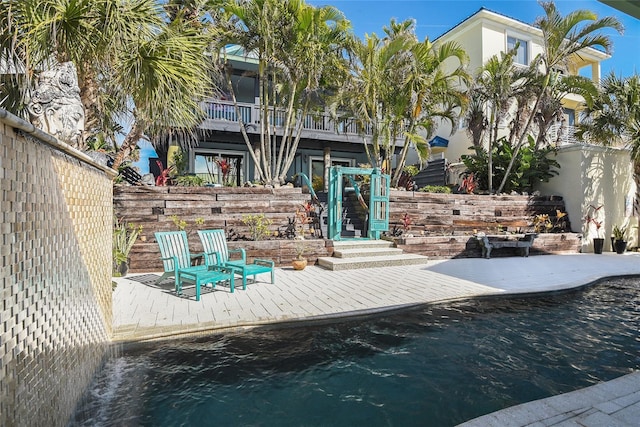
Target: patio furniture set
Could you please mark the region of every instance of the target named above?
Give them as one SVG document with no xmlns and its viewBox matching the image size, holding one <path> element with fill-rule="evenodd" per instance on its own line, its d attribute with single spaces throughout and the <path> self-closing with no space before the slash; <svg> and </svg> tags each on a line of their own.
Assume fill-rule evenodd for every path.
<svg viewBox="0 0 640 427">
<path fill-rule="evenodd" d="M 155 283 L 159 283 L 168 278 L 174 277 L 175 283 L 175 291 L 178 295 L 182 294 L 183 285 L 195 285 L 196 301 L 200 301 L 201 287 L 210 284 L 214 287 L 219 283 L 224 282 L 229 284 L 230 292 L 235 292 L 235 275 L 242 277 L 242 288 L 246 289 L 247 277 L 252 277 L 255 282 L 257 274 L 270 273 L 271 277 L 271 284 L 275 283 L 274 270 L 274 262 L 270 260 L 254 259 L 253 263 L 246 263 L 246 251 L 241 248 L 232 250 L 228 249 L 224 230 L 199 230 L 198 233 L 204 249 L 204 253 L 190 254 L 187 235 L 186 231 L 156 232 L 155 236 L 160 248 L 161 258 L 163 262 L 164 273 Z M 194 261 L 203 258 L 203 263 L 199 265 L 193 265 Z M 231 259 L 231 254 L 239 253 L 239 259 Z"/>
</svg>

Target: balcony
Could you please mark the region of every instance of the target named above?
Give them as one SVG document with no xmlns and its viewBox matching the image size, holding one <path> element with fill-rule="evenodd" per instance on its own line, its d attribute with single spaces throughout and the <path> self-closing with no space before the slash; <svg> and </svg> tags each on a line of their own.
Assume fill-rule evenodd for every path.
<svg viewBox="0 0 640 427">
<path fill-rule="evenodd" d="M 301 138 L 357 143 L 362 143 L 362 137 L 359 131 L 359 127 L 353 119 L 341 119 L 336 121 L 327 112 L 315 112 L 306 115 L 303 120 Z M 203 108 L 208 116 L 199 127 L 203 129 L 240 133 L 237 113 L 232 102 L 220 100 L 203 101 Z M 247 103 L 238 103 L 238 110 L 247 133 L 257 135 L 260 131 L 260 109 L 257 104 Z M 277 134 L 281 135 L 286 117 L 284 110 L 272 109 L 270 113 L 270 123 L 276 127 Z M 371 135 L 371 129 L 366 129 L 365 135 Z M 397 142 L 402 142 L 399 138 Z"/>
<path fill-rule="evenodd" d="M 569 126 L 553 125 L 548 132 L 548 141 L 552 144 L 556 144 L 559 146 L 574 144 L 580 144 L 585 145 L 586 143 L 578 139 L 575 135 L 576 130 L 575 126 Z"/>
</svg>

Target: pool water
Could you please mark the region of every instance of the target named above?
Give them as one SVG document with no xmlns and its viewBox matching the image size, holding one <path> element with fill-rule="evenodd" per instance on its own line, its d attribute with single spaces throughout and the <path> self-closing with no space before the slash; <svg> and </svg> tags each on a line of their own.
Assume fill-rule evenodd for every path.
<svg viewBox="0 0 640 427">
<path fill-rule="evenodd" d="M 543 296 L 482 299 L 432 306 L 371 318 L 295 328 L 265 329 L 140 345 L 120 350 L 97 376 L 69 425 L 76 426 L 125 425 L 170 426 L 450 426 L 509 406 L 578 389 L 640 369 L 640 279 L 618 278 L 573 292 Z"/>
</svg>

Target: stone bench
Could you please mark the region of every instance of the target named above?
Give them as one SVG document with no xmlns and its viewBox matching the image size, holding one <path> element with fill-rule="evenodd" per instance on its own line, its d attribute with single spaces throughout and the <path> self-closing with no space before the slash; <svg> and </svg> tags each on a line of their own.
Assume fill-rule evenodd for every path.
<svg viewBox="0 0 640 427">
<path fill-rule="evenodd" d="M 519 253 L 524 257 L 528 257 L 530 248 L 534 241 L 537 234 L 533 233 L 528 233 L 524 234 L 512 234 L 492 235 L 478 234 L 475 236 L 481 245 L 483 257 L 489 259 L 493 249 L 502 248 L 516 248 Z"/>
</svg>

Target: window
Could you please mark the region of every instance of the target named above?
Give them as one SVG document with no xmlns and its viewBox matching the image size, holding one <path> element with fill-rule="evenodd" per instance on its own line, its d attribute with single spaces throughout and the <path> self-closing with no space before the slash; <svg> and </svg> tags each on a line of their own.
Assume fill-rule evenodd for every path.
<svg viewBox="0 0 640 427">
<path fill-rule="evenodd" d="M 508 51 L 515 49 L 517 44 L 517 51 L 514 60 L 515 63 L 523 65 L 529 65 L 528 41 L 511 36 L 507 36 L 507 47 Z"/>
<path fill-rule="evenodd" d="M 203 179 L 205 185 L 241 186 L 245 179 L 244 175 L 245 157 L 243 153 L 215 151 L 207 150 L 199 150 L 194 153 L 194 173 Z"/>
<path fill-rule="evenodd" d="M 324 161 L 322 157 L 310 157 L 310 178 L 312 181 L 312 186 L 314 179 L 319 185 L 321 182 L 324 187 Z M 337 158 L 331 158 L 331 166 L 353 167 L 355 162 L 353 159 Z M 314 191 L 322 191 L 324 190 L 319 190 L 314 187 Z"/>
<path fill-rule="evenodd" d="M 567 108 L 563 108 L 563 112 L 565 121 L 568 126 L 575 126 L 575 110 Z"/>
</svg>

